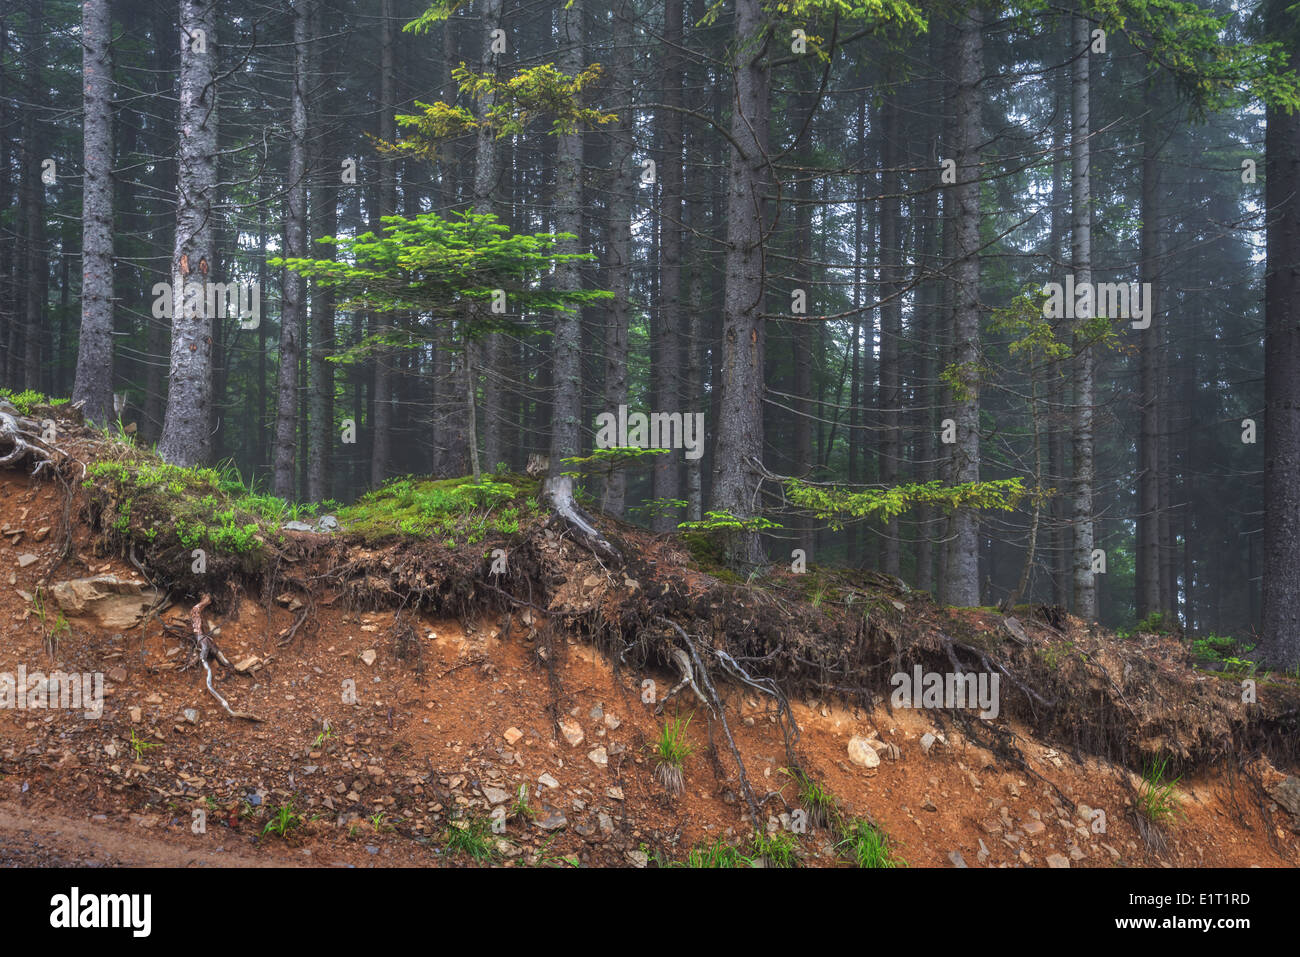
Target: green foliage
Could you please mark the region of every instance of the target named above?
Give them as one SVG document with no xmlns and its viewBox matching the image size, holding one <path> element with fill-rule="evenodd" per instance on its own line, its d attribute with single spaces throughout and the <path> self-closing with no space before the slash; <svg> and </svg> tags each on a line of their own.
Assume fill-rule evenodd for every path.
<svg viewBox="0 0 1300 957">
<path fill-rule="evenodd" d="M 1179 811 L 1179 801 L 1173 790 L 1181 779 L 1181 775 L 1169 780 L 1164 779 L 1171 759 L 1166 755 L 1157 755 L 1144 764 L 1142 780 L 1137 799 L 1137 809 L 1154 824 L 1173 819 Z"/>
<path fill-rule="evenodd" d="M 844 826 L 842 838 L 837 846 L 841 853 L 857 867 L 865 869 L 906 867 L 906 862 L 896 857 L 891 847 L 888 837 L 874 825 L 867 820 L 858 818 L 849 822 Z"/>
<path fill-rule="evenodd" d="M 467 856 L 476 861 L 485 861 L 493 859 L 497 854 L 496 842 L 491 830 L 491 820 L 481 816 L 471 816 L 459 821 L 452 822 L 447 831 L 444 847 L 447 854 L 459 854 Z"/>
<path fill-rule="evenodd" d="M 1172 76 L 1180 93 L 1189 102 L 1194 118 L 1203 119 L 1207 111 L 1242 106 L 1251 98 L 1289 110 L 1300 108 L 1300 91 L 1294 71 L 1287 70 L 1287 44 L 1277 41 L 1227 45 L 1223 41 L 1233 12 L 1219 16 L 1197 3 L 1178 0 L 1089 0 L 1090 13 L 1109 34 L 1123 34 L 1135 48 L 1145 54 L 1149 64 Z"/>
<path fill-rule="evenodd" d="M 679 717 L 671 719 L 663 727 L 655 748 L 655 753 L 660 765 L 667 764 L 680 768 L 685 760 L 693 751 L 693 747 L 685 736 L 693 714 L 683 719 Z"/>
<path fill-rule="evenodd" d="M 37 407 L 48 406 L 56 407 L 68 403 L 68 398 L 50 400 L 42 393 L 29 389 L 17 392 L 7 388 L 0 388 L 0 398 L 8 401 L 22 416 L 30 416 Z"/>
<path fill-rule="evenodd" d="M 696 846 L 689 851 L 683 866 L 687 868 L 741 868 L 752 867 L 753 859 L 742 852 L 741 848 L 718 839 L 713 844 Z"/>
<path fill-rule="evenodd" d="M 398 535 L 436 537 L 450 548 L 458 543 L 476 544 L 489 535 L 509 536 L 518 532 L 522 521 L 530 520 L 542 512 L 530 494 L 536 486 L 531 480 L 499 475 L 483 476 L 477 484 L 469 477 L 447 480 L 425 480 L 408 476 L 391 480 L 336 513 L 341 526 L 371 541 Z"/>
<path fill-rule="evenodd" d="M 140 761 L 145 753 L 152 748 L 161 747 L 160 743 L 155 742 L 151 742 L 146 739 L 137 737 L 134 729 L 132 729 L 129 743 L 135 755 L 136 761 Z"/>
<path fill-rule="evenodd" d="M 255 555 L 261 552 L 268 535 L 275 531 L 286 513 L 305 514 L 314 511 L 317 506 L 295 506 L 246 486 L 231 464 L 216 468 L 185 468 L 164 463 L 154 453 L 119 445 L 118 452 L 126 457 L 90 464 L 86 486 L 98 494 L 108 528 L 120 537 L 152 544 L 179 543 L 187 549 L 203 547 L 224 554 Z"/>
<path fill-rule="evenodd" d="M 301 815 L 295 811 L 291 800 L 278 806 L 273 813 L 271 820 L 264 826 L 263 834 L 272 834 L 285 838 L 291 830 L 301 827 L 303 822 Z"/>
<path fill-rule="evenodd" d="M 571 477 L 580 478 L 587 474 L 596 473 L 611 475 L 615 470 L 648 462 L 661 455 L 670 453 L 670 449 L 627 447 L 595 448 L 590 455 L 565 457 L 561 460 L 562 464 L 568 466 L 570 470 L 562 473 Z"/>
<path fill-rule="evenodd" d="M 843 820 L 838 800 L 825 786 L 811 778 L 799 768 L 784 769 L 780 771 L 796 783 L 798 803 L 807 811 L 810 824 L 815 827 L 825 827 L 838 830 Z"/>
<path fill-rule="evenodd" d="M 785 484 L 787 498 L 795 505 L 809 511 L 820 520 L 829 520 L 832 530 L 842 529 L 847 519 L 874 518 L 888 520 L 913 507 L 922 506 L 940 507 L 950 511 L 961 508 L 973 508 L 1012 511 L 1027 493 L 1021 478 L 1012 478 L 945 486 L 939 481 L 906 484 L 887 489 L 873 489 L 850 491 L 835 487 L 813 486 L 796 479 L 788 479 Z"/>
<path fill-rule="evenodd" d="M 793 833 L 779 830 L 771 833 L 760 830 L 755 833 L 752 843 L 753 858 L 757 860 L 761 859 L 766 867 L 789 868 L 796 866 L 797 862 L 795 851 L 798 845 L 797 839 Z"/>
<path fill-rule="evenodd" d="M 1014 337 L 1007 347 L 1013 357 L 1026 353 L 1031 363 L 1039 359 L 1062 361 L 1069 359 L 1072 353 L 1070 345 L 1057 339 L 1052 324 L 1043 314 L 1043 305 L 1048 295 L 1041 289 L 1028 288 L 1017 295 L 1007 307 L 994 310 L 988 327 L 991 331 L 1004 333 Z"/>
<path fill-rule="evenodd" d="M 558 251 L 559 242 L 578 238 L 566 233 L 513 234 L 491 214 L 451 212 L 446 218 L 433 213 L 384 217 L 381 235 L 369 231 L 355 237 L 324 237 L 319 241 L 337 246 L 338 259 L 268 258 L 268 266 L 288 268 L 349 296 L 338 308 L 389 312 L 402 311 L 429 312 L 442 319 L 464 314 L 471 306 L 476 317 L 469 334 L 475 336 L 502 330 L 518 331 L 518 323 L 482 308 L 502 289 L 514 313 L 526 309 L 562 310 L 613 297 L 610 292 L 554 289 L 544 282 L 557 264 L 594 259 L 591 253 L 566 253 Z M 343 363 L 361 361 L 378 347 L 414 346 L 408 332 L 368 338 L 359 345 L 333 359 Z"/>
<path fill-rule="evenodd" d="M 724 532 L 753 532 L 781 528 L 781 525 L 760 516 L 741 518 L 734 516 L 728 511 L 706 511 L 704 520 L 680 522 L 677 528 L 688 531 Z"/>
</svg>

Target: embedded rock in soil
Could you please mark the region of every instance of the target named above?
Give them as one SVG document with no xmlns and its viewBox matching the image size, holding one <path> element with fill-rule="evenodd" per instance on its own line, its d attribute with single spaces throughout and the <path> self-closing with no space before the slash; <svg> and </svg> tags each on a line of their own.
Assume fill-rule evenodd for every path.
<svg viewBox="0 0 1300 957">
<path fill-rule="evenodd" d="M 864 737 L 856 735 L 849 740 L 847 750 L 851 761 L 856 765 L 867 768 L 879 767 L 880 761 L 879 756 Z"/>
<path fill-rule="evenodd" d="M 134 626 L 142 619 L 145 613 L 162 594 L 145 583 L 126 580 L 109 575 L 95 577 L 58 582 L 52 586 L 52 592 L 60 608 L 69 618 L 92 618 L 103 628 L 124 629 Z"/>
</svg>

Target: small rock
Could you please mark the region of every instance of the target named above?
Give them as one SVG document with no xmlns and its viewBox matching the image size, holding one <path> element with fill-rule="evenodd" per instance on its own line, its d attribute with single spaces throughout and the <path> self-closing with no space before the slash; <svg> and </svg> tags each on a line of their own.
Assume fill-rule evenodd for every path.
<svg viewBox="0 0 1300 957">
<path fill-rule="evenodd" d="M 955 868 L 969 868 L 959 850 L 955 850 L 949 853 L 948 858 Z"/>
<path fill-rule="evenodd" d="M 637 868 L 644 868 L 648 866 L 649 858 L 645 852 L 637 850 L 635 851 L 626 851 L 625 856 L 632 865 Z"/>
<path fill-rule="evenodd" d="M 295 520 L 291 520 L 282 524 L 281 529 L 300 532 L 310 532 L 314 531 L 314 526 Z"/>
<path fill-rule="evenodd" d="M 547 813 L 534 820 L 534 824 L 542 830 L 556 830 L 566 826 L 568 822 L 567 819 L 561 811 L 555 810 L 548 810 Z"/>
<path fill-rule="evenodd" d="M 22 553 L 17 558 L 17 562 L 20 568 L 25 568 L 38 560 L 36 555 L 29 553 Z"/>
<path fill-rule="evenodd" d="M 1046 856 L 1046 861 L 1049 868 L 1058 869 L 1067 869 L 1071 866 L 1068 858 L 1060 854 L 1050 854 Z"/>
<path fill-rule="evenodd" d="M 621 724 L 621 719 L 611 714 L 604 714 L 604 723 L 609 730 L 616 730 Z"/>
<path fill-rule="evenodd" d="M 593 720 L 598 721 L 602 720 L 604 716 L 603 707 L 602 705 L 598 703 L 589 711 L 589 717 Z"/>
<path fill-rule="evenodd" d="M 1031 819 L 1026 821 L 1022 824 L 1022 828 L 1025 834 L 1032 837 L 1040 834 L 1045 830 L 1045 826 L 1041 821 Z"/>
<path fill-rule="evenodd" d="M 879 766 L 881 759 L 865 738 L 859 735 L 855 735 L 849 739 L 847 751 L 851 761 L 856 765 L 867 768 L 874 768 Z"/>
<path fill-rule="evenodd" d="M 607 798 L 608 797 L 613 800 L 617 800 L 621 801 L 625 799 L 624 793 L 621 787 L 615 786 L 611 786 L 606 789 Z"/>
<path fill-rule="evenodd" d="M 127 671 L 122 667 L 118 666 L 111 669 L 107 672 L 106 677 L 109 681 L 116 683 L 124 683 L 127 679 Z"/>
<path fill-rule="evenodd" d="M 138 707 L 131 707 L 129 711 L 130 720 L 134 723 L 140 723 L 142 720 L 142 709 Z"/>
<path fill-rule="evenodd" d="M 377 652 L 373 649 L 366 649 L 360 656 L 362 661 L 368 666 L 372 666 L 377 658 Z"/>
<path fill-rule="evenodd" d="M 145 703 L 157 705 L 158 704 L 162 704 L 162 697 L 156 693 L 152 693 L 145 698 Z"/>
<path fill-rule="evenodd" d="M 34 534 L 34 540 L 39 543 L 44 541 L 51 531 L 51 526 L 41 526 Z"/>
<path fill-rule="evenodd" d="M 927 732 L 920 738 L 920 745 L 924 753 L 928 754 L 937 739 L 932 733 Z"/>
<path fill-rule="evenodd" d="M 1020 622 L 1015 617 L 1009 617 L 1004 620 L 1004 625 L 1015 641 L 1022 645 L 1028 645 L 1030 642 L 1029 637 Z"/>
<path fill-rule="evenodd" d="M 186 721 L 192 724 L 198 724 L 199 720 L 199 712 L 193 708 L 187 708 L 183 710 L 183 715 Z"/>
<path fill-rule="evenodd" d="M 503 733 L 503 737 L 509 746 L 514 746 L 524 735 L 517 727 L 510 727 Z"/>
<path fill-rule="evenodd" d="M 262 659 L 256 656 L 250 656 L 240 661 L 234 665 L 234 670 L 238 673 L 249 673 L 262 665 Z"/>
<path fill-rule="evenodd" d="M 599 747 L 588 753 L 589 759 L 598 766 L 604 767 L 608 765 L 608 756 L 605 747 Z"/>
<path fill-rule="evenodd" d="M 548 773 L 543 773 L 538 778 L 538 782 L 543 786 L 550 788 L 559 788 L 559 783 L 553 776 Z"/>
<path fill-rule="evenodd" d="M 580 726 L 575 722 L 564 719 L 560 719 L 557 723 L 564 738 L 569 745 L 575 747 L 579 746 L 583 741 L 585 736 Z"/>
<path fill-rule="evenodd" d="M 483 787 L 483 794 L 490 804 L 495 805 L 502 804 L 508 799 L 509 795 L 507 791 L 499 788 L 488 786 Z"/>
</svg>

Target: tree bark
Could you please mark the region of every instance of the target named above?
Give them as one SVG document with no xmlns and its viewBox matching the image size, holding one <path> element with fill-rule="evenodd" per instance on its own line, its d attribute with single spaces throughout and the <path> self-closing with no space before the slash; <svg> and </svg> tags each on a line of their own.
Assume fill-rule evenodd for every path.
<svg viewBox="0 0 1300 957">
<path fill-rule="evenodd" d="M 1267 267 L 1265 285 L 1265 468 L 1264 575 L 1260 659 L 1275 667 L 1292 668 L 1300 665 L 1300 201 L 1295 188 L 1300 179 L 1300 114 L 1271 107 L 1267 110 L 1265 207 L 1267 211 Z M 1293 14 L 1288 14 L 1286 0 L 1270 0 L 1266 19 L 1269 36 L 1288 44 L 1291 69 L 1300 69 L 1296 40 L 1300 29 Z"/>
<path fill-rule="evenodd" d="M 216 197 L 217 134 L 216 20 L 214 0 L 180 0 L 179 146 L 177 152 L 177 214 L 171 274 L 172 332 L 167 406 L 159 452 L 167 462 L 188 467 L 206 462 L 211 451 L 211 434 L 208 425 L 212 400 L 212 324 L 203 308 L 186 315 L 186 282 L 197 284 L 199 298 L 207 300 L 197 265 L 214 260 L 212 213 Z"/>
<path fill-rule="evenodd" d="M 276 441 L 274 457 L 273 486 L 275 494 L 284 498 L 296 498 L 295 457 L 298 444 L 298 386 L 300 333 L 305 307 L 306 282 L 297 271 L 285 268 L 282 278 L 282 300 L 277 397 Z M 293 21 L 293 75 L 291 92 L 287 186 L 284 198 L 285 258 L 306 257 L 306 137 L 307 115 L 305 90 L 307 79 L 309 0 L 297 0 L 291 6 Z"/>
<path fill-rule="evenodd" d="M 736 0 L 736 14 L 731 62 L 734 79 L 729 170 L 726 186 L 726 230 L 725 277 L 720 364 L 721 397 L 713 472 L 713 502 L 715 510 L 726 511 L 738 518 L 753 517 L 759 510 L 757 499 L 762 452 L 763 344 L 764 269 L 762 251 L 765 224 L 764 197 L 766 191 L 770 116 L 768 69 L 764 61 L 764 14 L 760 0 Z M 728 547 L 728 560 L 735 565 L 759 566 L 765 561 L 758 533 L 733 534 Z"/>
<path fill-rule="evenodd" d="M 82 311 L 73 400 L 83 403 L 83 414 L 87 421 L 104 424 L 110 421 L 112 411 L 113 333 L 113 202 L 112 80 L 109 47 L 111 24 L 109 0 L 84 0 L 82 22 L 84 111 L 83 116 L 83 161 L 84 175 L 82 225 Z"/>
<path fill-rule="evenodd" d="M 1092 568 L 1094 544 L 1093 491 L 1095 472 L 1093 427 L 1094 377 L 1094 351 L 1079 330 L 1088 323 L 1088 318 L 1077 318 L 1074 340 L 1073 375 L 1074 392 L 1073 403 L 1073 583 L 1074 613 L 1085 620 L 1095 620 L 1097 616 L 1096 584 Z M 1071 151 L 1072 155 L 1072 267 L 1076 288 L 1091 282 L 1090 97 L 1090 74 L 1091 22 L 1083 16 L 1075 16 L 1073 22 L 1075 60 L 1072 75 Z"/>
<path fill-rule="evenodd" d="M 973 4 L 957 24 L 956 51 L 958 89 L 954 104 L 957 133 L 956 178 L 951 194 L 955 206 L 953 233 L 955 251 L 954 282 L 953 357 L 963 389 L 955 396 L 953 415 L 956 433 L 950 477 L 954 483 L 978 482 L 980 476 L 979 389 L 977 365 L 980 355 L 979 250 L 981 213 L 980 204 L 980 78 L 982 74 L 982 8 Z M 953 515 L 944 582 L 944 602 L 949 605 L 968 606 L 980 604 L 978 517 L 972 510 L 959 510 Z"/>
</svg>

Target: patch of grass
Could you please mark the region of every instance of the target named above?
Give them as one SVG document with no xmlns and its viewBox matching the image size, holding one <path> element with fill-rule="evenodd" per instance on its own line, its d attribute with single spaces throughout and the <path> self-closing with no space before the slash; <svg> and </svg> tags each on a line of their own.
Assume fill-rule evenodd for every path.
<svg viewBox="0 0 1300 957">
<path fill-rule="evenodd" d="M 161 743 L 151 742 L 143 738 L 138 738 L 134 730 L 132 730 L 129 743 L 134 752 L 137 761 L 141 760 L 145 752 L 153 748 L 160 747 Z"/>
<path fill-rule="evenodd" d="M 797 863 L 795 852 L 798 842 L 794 834 L 788 831 L 765 832 L 760 830 L 756 832 L 752 842 L 752 851 L 754 859 L 761 860 L 766 867 L 787 868 L 795 867 Z"/>
<path fill-rule="evenodd" d="M 843 856 L 857 867 L 865 869 L 906 867 L 906 862 L 895 857 L 887 835 L 869 821 L 859 818 L 848 822 L 843 828 L 841 841 L 836 845 Z"/>
<path fill-rule="evenodd" d="M 276 807 L 270 820 L 263 829 L 263 834 L 274 834 L 282 838 L 286 837 L 291 830 L 301 827 L 303 822 L 301 816 L 295 810 L 291 800 Z"/>
<path fill-rule="evenodd" d="M 450 824 L 444 844 L 445 853 L 465 855 L 476 861 L 488 861 L 497 856 L 496 839 L 492 832 L 490 819 L 479 816 L 471 816 Z"/>
<path fill-rule="evenodd" d="M 720 839 L 710 845 L 702 844 L 692 848 L 681 866 L 688 868 L 745 868 L 753 866 L 753 859 L 743 853 L 740 847 L 725 842 Z"/>
<path fill-rule="evenodd" d="M 1171 758 L 1167 755 L 1157 755 L 1144 764 L 1142 780 L 1137 799 L 1137 807 L 1140 813 L 1154 823 L 1162 823 L 1171 820 L 1180 813 L 1179 802 L 1174 790 L 1182 776 L 1180 775 L 1170 780 L 1165 780 Z"/>
<path fill-rule="evenodd" d="M 7 388 L 0 388 L 0 398 L 8 401 L 22 416 L 30 416 L 35 408 L 43 406 L 52 406 L 56 407 L 67 403 L 69 399 L 49 399 L 42 393 L 32 390 L 15 391 Z"/>
<path fill-rule="evenodd" d="M 528 784 L 520 784 L 516 798 L 508 809 L 507 814 L 508 818 L 529 821 L 536 819 L 537 813 L 528 803 Z"/>
<path fill-rule="evenodd" d="M 781 772 L 793 780 L 798 790 L 798 801 L 808 813 L 810 825 L 818 827 L 837 829 L 842 819 L 838 801 L 825 786 L 811 779 L 800 769 L 781 769 Z"/>
<path fill-rule="evenodd" d="M 657 760 L 655 776 L 664 786 L 666 791 L 672 796 L 679 796 L 684 793 L 685 787 L 683 768 L 684 761 L 693 751 L 693 747 L 686 738 L 686 731 L 693 716 L 693 712 L 684 719 L 676 717 L 665 723 L 654 750 Z"/>
</svg>

